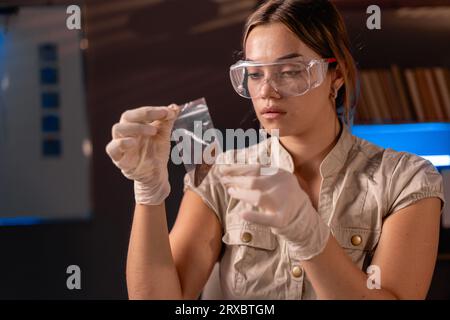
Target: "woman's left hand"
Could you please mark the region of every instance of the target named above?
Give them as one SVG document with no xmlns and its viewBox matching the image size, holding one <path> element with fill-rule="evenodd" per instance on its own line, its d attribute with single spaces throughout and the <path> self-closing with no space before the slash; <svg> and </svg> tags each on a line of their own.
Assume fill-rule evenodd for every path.
<svg viewBox="0 0 450 320">
<path fill-rule="evenodd" d="M 303 260 L 308 260 L 322 252 L 328 240 L 330 231 L 312 205 L 309 197 L 301 187 L 293 174 L 283 169 L 279 168 L 275 174 L 269 175 L 261 175 L 261 164 L 233 164 L 231 165 L 220 165 L 219 170 L 222 182 L 227 189 L 230 196 L 260 208 L 263 212 L 255 211 L 245 211 L 240 213 L 242 218 L 251 222 L 271 227 L 272 232 L 285 239 L 289 243 L 289 248 L 295 256 Z"/>
</svg>

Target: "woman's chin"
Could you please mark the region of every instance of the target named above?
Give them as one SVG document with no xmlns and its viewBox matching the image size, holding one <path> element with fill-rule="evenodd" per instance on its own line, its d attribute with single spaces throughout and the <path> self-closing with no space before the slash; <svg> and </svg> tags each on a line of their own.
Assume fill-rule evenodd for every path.
<svg viewBox="0 0 450 320">
<path fill-rule="evenodd" d="M 286 135 L 287 133 L 287 128 L 284 128 L 284 126 L 276 125 L 267 125 L 263 126 L 265 131 L 270 135 L 272 136 L 276 136 L 280 137 Z"/>
</svg>

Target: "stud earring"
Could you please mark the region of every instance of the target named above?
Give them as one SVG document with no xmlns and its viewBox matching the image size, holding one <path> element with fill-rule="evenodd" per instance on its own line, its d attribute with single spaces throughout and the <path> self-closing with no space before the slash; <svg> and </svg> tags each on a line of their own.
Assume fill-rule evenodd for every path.
<svg viewBox="0 0 450 320">
<path fill-rule="evenodd" d="M 333 100 L 336 99 L 337 95 L 337 92 L 336 88 L 333 87 L 332 92 L 331 91 L 330 96 Z"/>
</svg>

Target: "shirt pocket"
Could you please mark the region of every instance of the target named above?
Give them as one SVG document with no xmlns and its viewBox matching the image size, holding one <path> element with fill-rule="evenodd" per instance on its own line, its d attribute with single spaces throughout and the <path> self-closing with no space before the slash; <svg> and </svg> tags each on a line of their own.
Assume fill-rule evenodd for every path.
<svg viewBox="0 0 450 320">
<path fill-rule="evenodd" d="M 365 272 L 367 268 L 371 263 L 372 258 L 380 237 L 382 231 L 375 229 L 368 229 L 357 227 L 334 227 L 332 230 L 333 235 L 346 253 L 359 268 Z"/>
<path fill-rule="evenodd" d="M 228 258 L 224 260 L 228 262 L 229 268 L 233 276 L 229 280 L 232 288 L 235 294 L 247 296 L 252 291 L 251 288 L 257 287 L 262 289 L 263 283 L 271 277 L 273 278 L 273 263 L 276 259 L 278 243 L 276 236 L 271 231 L 269 227 L 267 227 L 242 221 L 244 222 L 228 227 L 221 240 L 227 245 Z"/>
</svg>

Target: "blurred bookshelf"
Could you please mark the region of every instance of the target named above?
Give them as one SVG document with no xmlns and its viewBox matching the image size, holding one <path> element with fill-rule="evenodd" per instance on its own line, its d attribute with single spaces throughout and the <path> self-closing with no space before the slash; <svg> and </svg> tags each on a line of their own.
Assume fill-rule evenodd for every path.
<svg viewBox="0 0 450 320">
<path fill-rule="evenodd" d="M 397 65 L 393 65 L 388 69 L 366 69 L 360 71 L 360 77 L 361 91 L 355 117 L 355 123 L 362 124 L 385 124 L 427 122 L 450 122 L 450 70 L 442 67 L 428 68 L 401 68 Z"/>
</svg>

